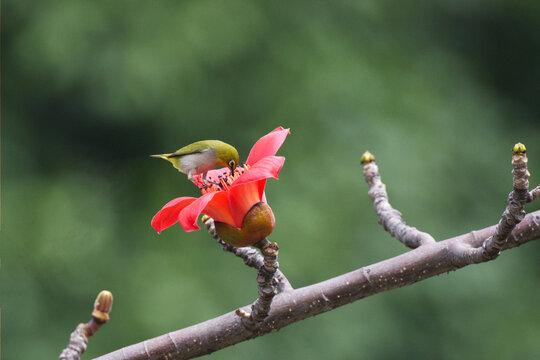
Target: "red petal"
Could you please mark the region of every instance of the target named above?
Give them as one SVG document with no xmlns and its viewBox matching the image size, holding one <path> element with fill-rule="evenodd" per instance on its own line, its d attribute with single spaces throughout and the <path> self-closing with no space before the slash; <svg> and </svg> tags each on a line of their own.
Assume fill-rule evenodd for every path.
<svg viewBox="0 0 540 360">
<path fill-rule="evenodd" d="M 266 182 L 266 178 L 261 180 L 242 184 L 231 188 L 229 192 L 229 207 L 231 210 L 232 216 L 234 219 L 234 226 L 241 228 L 243 219 L 247 213 L 256 203 L 261 202 Z"/>
<path fill-rule="evenodd" d="M 242 184 L 269 178 L 272 177 L 278 179 L 278 174 L 284 164 L 285 158 L 277 156 L 269 156 L 260 160 L 256 163 L 237 179 L 236 179 L 232 185 L 233 187 Z"/>
<path fill-rule="evenodd" d="M 224 191 L 220 191 L 222 192 L 217 192 L 213 199 L 205 207 L 202 212 L 207 215 L 211 217 L 216 221 L 223 222 L 234 226 L 234 220 L 229 208 L 228 193 Z"/>
<path fill-rule="evenodd" d="M 246 162 L 249 165 L 253 165 L 260 160 L 265 157 L 270 156 L 274 156 L 283 143 L 285 139 L 290 132 L 289 129 L 284 129 L 281 127 L 279 127 L 274 130 L 268 134 L 259 139 L 254 145 L 251 150 Z"/>
<path fill-rule="evenodd" d="M 154 229 L 159 233 L 163 230 L 171 226 L 177 222 L 180 211 L 190 204 L 196 200 L 196 198 L 190 197 L 181 197 L 170 201 L 152 218 L 151 224 Z"/>
<path fill-rule="evenodd" d="M 222 168 L 221 168 L 208 171 L 207 178 L 207 179 L 215 182 L 219 182 L 220 175 L 222 177 L 228 177 L 226 176 L 230 175 L 230 169 L 226 167 Z"/>
<path fill-rule="evenodd" d="M 178 216 L 178 220 L 183 229 L 188 232 L 200 229 L 197 223 L 198 217 L 202 211 L 206 206 L 218 192 L 212 192 L 204 195 L 194 201 L 188 206 L 181 211 Z"/>
</svg>

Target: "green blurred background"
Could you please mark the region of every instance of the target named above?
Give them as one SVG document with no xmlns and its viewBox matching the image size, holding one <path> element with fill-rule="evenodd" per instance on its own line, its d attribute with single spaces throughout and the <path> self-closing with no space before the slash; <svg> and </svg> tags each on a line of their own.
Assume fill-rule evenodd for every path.
<svg viewBox="0 0 540 360">
<path fill-rule="evenodd" d="M 184 233 L 178 224 L 158 236 L 149 221 L 165 202 L 179 196 L 197 196 L 197 190 L 165 162 L 149 158 L 148 154 L 171 151 L 199 139 L 218 138 L 236 145 L 244 161 L 254 141 L 277 126 L 290 127 L 292 132 L 279 153 L 288 158 L 278 180 L 269 181 L 266 192 L 278 222 L 271 239 L 280 243 L 280 266 L 297 288 L 403 253 L 406 249 L 378 226 L 358 160 L 366 148 L 375 153 L 393 205 L 403 212 L 406 221 L 440 240 L 497 223 L 511 187 L 510 149 L 517 140 L 527 144 L 533 185 L 540 183 L 540 3 L 536 1 L 286 1 L 56 1 L 6 0 L 2 1 L 2 211 L 0 293 L 3 359 L 57 358 L 77 323 L 88 320 L 96 293 L 109 288 L 116 296 L 111 321 L 91 339 L 85 359 L 218 316 L 255 300 L 256 294 L 255 272 L 221 249 L 204 231 Z M 360 359 L 509 359 L 538 359 L 540 355 L 540 241 L 508 252 L 492 263 L 475 266 L 366 299 L 293 325 L 275 333 L 211 354 L 210 359 Z"/>
</svg>

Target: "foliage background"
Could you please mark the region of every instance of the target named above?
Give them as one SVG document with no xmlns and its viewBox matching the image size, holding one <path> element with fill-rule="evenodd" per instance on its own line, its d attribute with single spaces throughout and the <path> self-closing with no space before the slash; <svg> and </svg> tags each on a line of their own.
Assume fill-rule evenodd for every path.
<svg viewBox="0 0 540 360">
<path fill-rule="evenodd" d="M 518 140 L 528 145 L 532 185 L 540 183 L 540 66 L 540 4 L 536 1 L 296 1 L 280 2 L 234 0 L 226 1 L 52 1 L 4 0 L 2 32 L 2 211 L 0 293 L 4 358 L 56 358 L 77 323 L 88 320 L 94 296 L 103 288 L 115 294 L 112 321 L 91 340 L 86 359 L 220 315 L 253 301 L 256 295 L 255 273 L 231 255 L 223 253 L 204 231 L 184 233 L 178 225 L 157 236 L 148 222 L 162 205 L 176 196 L 198 194 L 195 188 L 163 162 L 148 158 L 148 154 L 170 151 L 196 140 L 215 137 L 236 145 L 245 159 L 253 141 L 280 124 L 293 130 L 279 154 L 288 157 L 279 181 L 269 181 L 266 194 L 279 222 L 271 239 L 280 243 L 280 264 L 295 287 L 307 285 L 407 251 L 378 226 L 361 172 L 359 156 L 367 148 L 375 154 L 392 201 L 409 223 L 442 239 L 496 223 L 503 209 L 507 193 L 511 190 L 510 147 Z M 493 263 L 471 267 L 402 289 L 381 294 L 294 325 L 275 333 L 213 354 L 210 359 L 260 358 L 415 359 L 537 359 L 540 355 L 540 264 L 540 241 L 506 253 Z"/>
</svg>

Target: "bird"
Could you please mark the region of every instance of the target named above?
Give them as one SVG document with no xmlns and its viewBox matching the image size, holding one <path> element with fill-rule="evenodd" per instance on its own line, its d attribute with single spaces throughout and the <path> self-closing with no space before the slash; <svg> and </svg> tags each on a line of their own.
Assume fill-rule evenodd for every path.
<svg viewBox="0 0 540 360">
<path fill-rule="evenodd" d="M 235 169 L 239 164 L 239 155 L 237 150 L 232 146 L 219 140 L 201 140 L 185 146 L 172 153 L 150 155 L 151 157 L 164 159 L 172 163 L 173 166 L 181 172 L 187 175 L 188 179 L 191 181 L 194 175 L 202 174 L 202 177 L 205 184 L 212 181 L 207 180 L 207 172 L 219 166 L 225 166 L 229 168 L 232 176 Z"/>
</svg>

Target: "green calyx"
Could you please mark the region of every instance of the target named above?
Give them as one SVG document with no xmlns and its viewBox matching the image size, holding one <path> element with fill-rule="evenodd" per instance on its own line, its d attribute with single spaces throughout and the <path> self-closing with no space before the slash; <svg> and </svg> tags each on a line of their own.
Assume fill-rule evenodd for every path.
<svg viewBox="0 0 540 360">
<path fill-rule="evenodd" d="M 252 245 L 263 239 L 272 233 L 275 225 L 275 217 L 270 207 L 265 202 L 259 202 L 252 207 L 245 216 L 242 223 L 242 228 L 238 228 L 234 226 L 221 222 L 215 222 L 215 228 L 218 235 L 223 241 L 230 245 L 237 247 L 243 247 Z"/>
</svg>

